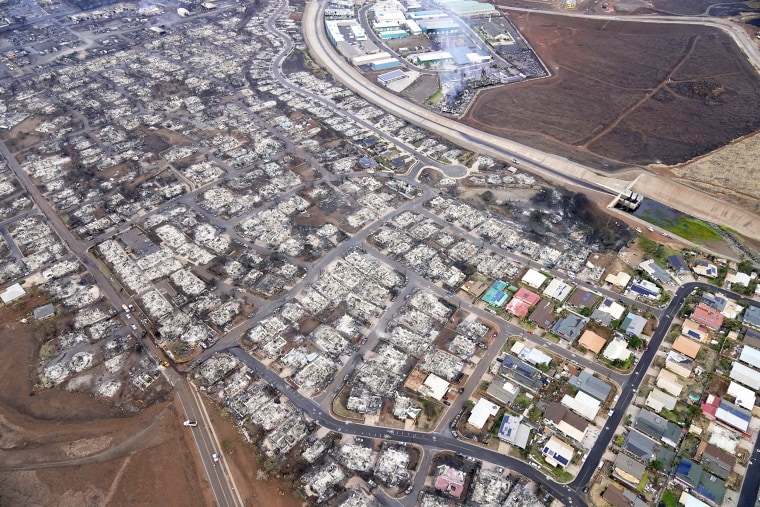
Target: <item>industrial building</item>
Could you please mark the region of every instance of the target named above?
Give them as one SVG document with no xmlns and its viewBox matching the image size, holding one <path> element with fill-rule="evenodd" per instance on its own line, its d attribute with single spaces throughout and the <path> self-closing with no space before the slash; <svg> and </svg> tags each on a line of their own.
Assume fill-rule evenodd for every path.
<svg viewBox="0 0 760 507">
<path fill-rule="evenodd" d="M 465 17 L 474 17 L 499 16 L 494 5 L 487 3 L 483 3 L 472 0 L 457 0 L 455 1 L 448 1 L 444 3 L 441 3 L 444 8 L 454 13 L 455 15 Z"/>
<path fill-rule="evenodd" d="M 371 62 L 370 66 L 373 71 L 377 71 L 391 69 L 399 66 L 400 64 L 399 60 L 395 58 L 386 58 Z"/>
<path fill-rule="evenodd" d="M 390 83 L 404 78 L 406 77 L 406 73 L 399 69 L 397 69 L 390 72 L 382 74 L 377 77 L 378 82 L 384 86 L 386 86 Z"/>
<path fill-rule="evenodd" d="M 449 52 L 445 51 L 433 51 L 431 52 L 421 53 L 414 55 L 414 59 L 418 65 L 435 64 L 447 62 L 452 60 L 452 56 Z"/>
</svg>

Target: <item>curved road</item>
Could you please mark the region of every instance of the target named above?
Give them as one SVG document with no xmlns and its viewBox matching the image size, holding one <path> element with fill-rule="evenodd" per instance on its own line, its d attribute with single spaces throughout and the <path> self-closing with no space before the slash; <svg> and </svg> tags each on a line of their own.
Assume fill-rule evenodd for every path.
<svg viewBox="0 0 760 507">
<path fill-rule="evenodd" d="M 523 12 L 590 19 L 596 19 L 609 21 L 647 23 L 660 24 L 678 24 L 707 26 L 718 29 L 729 35 L 745 55 L 756 71 L 760 72 L 760 50 L 750 35 L 739 25 L 727 19 L 698 16 L 684 16 L 662 17 L 647 15 L 586 14 L 577 12 L 566 12 L 546 11 L 523 8 L 499 6 L 501 10 L 508 11 Z"/>
<path fill-rule="evenodd" d="M 447 435 L 439 429 L 435 432 L 397 430 L 338 420 L 311 399 L 305 397 L 293 390 L 289 384 L 237 345 L 232 346 L 226 349 L 281 392 L 297 407 L 319 424 L 329 429 L 359 436 L 410 443 L 432 448 L 441 448 L 468 455 L 476 459 L 489 462 L 507 468 L 543 485 L 551 494 L 568 505 L 586 505 L 585 497 L 581 491 L 592 479 L 597 467 L 625 413 L 625 409 L 630 405 L 644 376 L 685 299 L 697 288 L 715 290 L 714 286 L 704 283 L 688 283 L 678 289 L 649 344 L 635 368 L 624 383 L 612 417 L 608 419 L 575 479 L 568 484 L 559 484 L 550 479 L 541 471 L 520 460 Z M 754 505 L 760 483 L 760 458 L 749 466 L 739 500 L 739 505 Z M 732 298 L 745 299 L 740 295 L 721 290 Z M 760 457 L 759 440 L 752 455 Z M 427 473 L 423 469 L 417 473 Z"/>
<path fill-rule="evenodd" d="M 597 174 L 593 169 L 559 156 L 543 152 L 516 142 L 486 133 L 430 111 L 398 96 L 370 81 L 338 55 L 326 36 L 322 19 L 324 5 L 311 0 L 306 5 L 302 19 L 302 31 L 312 57 L 338 81 L 368 101 L 411 123 L 466 149 L 502 160 L 520 164 L 521 168 L 562 184 L 617 194 L 633 182 L 616 177 Z M 558 13 L 526 9 L 530 12 L 621 21 L 631 21 L 666 24 L 680 23 L 710 26 L 724 31 L 736 42 L 756 69 L 760 69 L 760 53 L 749 35 L 736 24 L 725 20 L 694 17 L 664 18 L 641 16 L 622 16 L 588 15 L 577 13 Z M 711 204 L 702 208 L 707 211 L 711 206 L 720 210 L 726 204 L 709 194 L 694 193 Z M 742 234 L 752 237 L 757 234 L 751 227 L 734 220 L 731 226 Z M 699 218 L 720 223 L 720 218 L 710 212 Z M 647 189 L 636 189 L 646 195 Z M 651 188 L 656 188 L 656 183 L 649 183 Z M 652 178 L 657 177 L 647 173 L 643 173 Z"/>
</svg>

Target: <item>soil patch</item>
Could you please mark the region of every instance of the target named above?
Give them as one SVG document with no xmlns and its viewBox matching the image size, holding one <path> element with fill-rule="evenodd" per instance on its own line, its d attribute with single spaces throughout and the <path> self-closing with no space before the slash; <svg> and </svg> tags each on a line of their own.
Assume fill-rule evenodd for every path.
<svg viewBox="0 0 760 507">
<path fill-rule="evenodd" d="M 477 128 L 557 152 L 577 151 L 582 155 L 596 155 L 612 161 L 633 164 L 680 163 L 713 150 L 760 128 L 760 80 L 730 38 L 717 30 L 705 27 L 681 25 L 655 25 L 643 23 L 572 19 L 533 13 L 510 13 L 510 19 L 524 34 L 553 73 L 551 78 L 482 91 L 462 121 Z"/>
<path fill-rule="evenodd" d="M 97 505 L 152 505 L 159 498 L 169 499 L 172 505 L 202 506 L 211 504 L 195 465 L 190 441 L 172 402 L 156 404 L 136 416 L 126 417 L 119 410 L 89 396 L 57 388 L 38 392 L 30 396 L 38 349 L 33 324 L 21 324 L 18 320 L 39 302 L 27 297 L 22 303 L 0 310 L 3 326 L 0 337 L 4 352 L 0 356 L 0 447 L 4 456 L 0 468 L 0 505 L 39 505 L 62 506 Z"/>
<path fill-rule="evenodd" d="M 219 415 L 219 408 L 202 396 L 203 400 L 223 449 L 222 457 L 227 463 L 246 506 L 291 507 L 304 504 L 301 498 L 296 495 L 292 488 L 293 484 L 280 477 L 274 477 L 262 472 L 257 465 L 258 461 L 257 449 L 243 439 L 242 435 L 232 423 Z"/>
<path fill-rule="evenodd" d="M 666 173 L 672 178 L 682 183 L 692 186 L 716 196 L 737 203 L 755 214 L 760 213 L 760 182 L 755 176 L 757 155 L 760 151 L 760 135 L 756 134 L 683 166 L 671 169 Z"/>
</svg>

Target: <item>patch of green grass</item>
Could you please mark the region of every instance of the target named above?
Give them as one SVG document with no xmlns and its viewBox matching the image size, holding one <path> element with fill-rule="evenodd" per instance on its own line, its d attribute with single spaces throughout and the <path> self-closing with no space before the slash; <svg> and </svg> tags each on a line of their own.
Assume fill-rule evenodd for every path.
<svg viewBox="0 0 760 507">
<path fill-rule="evenodd" d="M 649 477 L 648 472 L 644 472 L 638 485 L 637 489 L 639 493 L 643 493 L 648 483 Z"/>
<path fill-rule="evenodd" d="M 678 507 L 678 498 L 675 493 L 669 490 L 665 490 L 662 496 L 661 500 L 665 505 L 667 507 Z"/>
<path fill-rule="evenodd" d="M 668 410 L 663 408 L 660 412 L 660 415 L 664 418 L 674 423 L 678 423 L 679 421 L 679 417 L 678 412 Z"/>
<path fill-rule="evenodd" d="M 687 217 L 680 217 L 675 227 L 668 230 L 686 239 L 694 241 L 718 241 L 722 240 L 721 235 L 711 227 L 701 220 Z"/>
<path fill-rule="evenodd" d="M 696 218 L 685 216 L 680 216 L 676 221 L 649 216 L 645 219 L 668 231 L 690 241 L 698 243 L 720 241 L 722 240 L 722 236 L 715 230 L 706 223 Z"/>
<path fill-rule="evenodd" d="M 430 105 L 437 105 L 443 95 L 442 90 L 438 90 L 437 92 L 430 97 L 426 102 Z"/>
</svg>

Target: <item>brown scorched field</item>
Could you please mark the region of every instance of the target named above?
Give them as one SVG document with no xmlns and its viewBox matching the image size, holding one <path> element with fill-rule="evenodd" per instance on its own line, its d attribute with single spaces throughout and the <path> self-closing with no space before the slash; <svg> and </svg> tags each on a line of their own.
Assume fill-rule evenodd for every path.
<svg viewBox="0 0 760 507">
<path fill-rule="evenodd" d="M 654 163 L 678 164 L 709 152 L 760 128 L 760 79 L 728 36 L 712 28 L 682 25 L 666 25 L 581 19 L 531 13 L 510 13 L 509 17 L 523 33 L 552 72 L 549 78 L 482 91 L 462 120 L 475 127 L 537 147 L 582 160 L 599 157 L 615 163 L 642 165 Z"/>
</svg>

